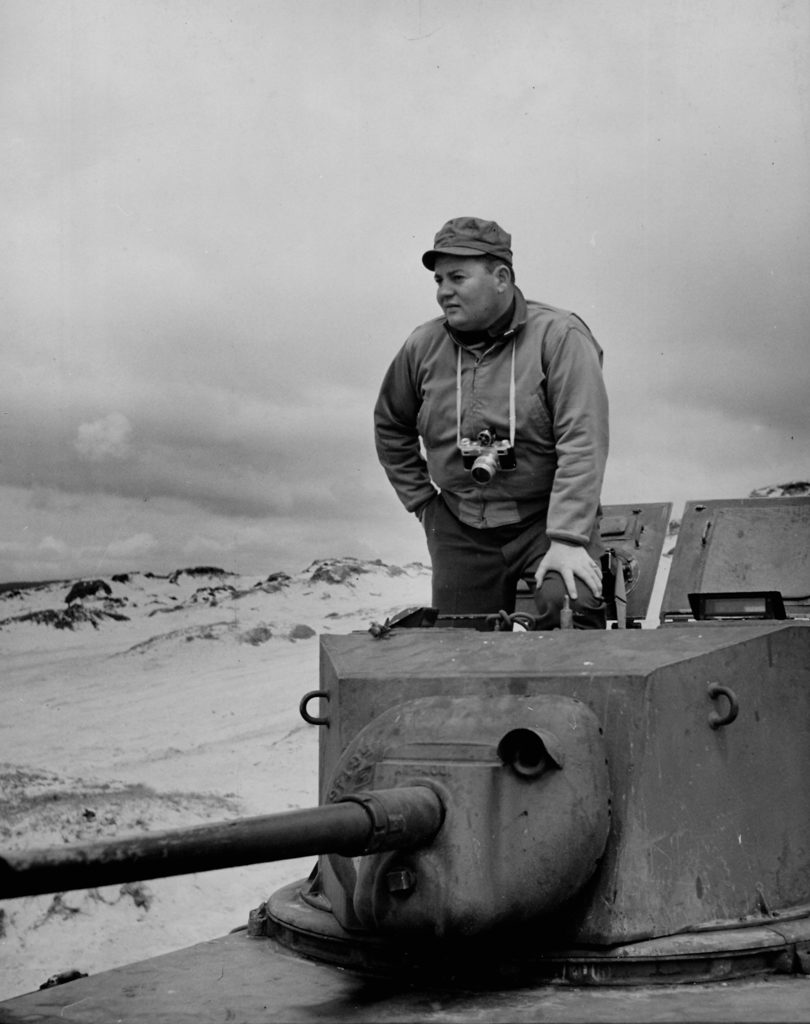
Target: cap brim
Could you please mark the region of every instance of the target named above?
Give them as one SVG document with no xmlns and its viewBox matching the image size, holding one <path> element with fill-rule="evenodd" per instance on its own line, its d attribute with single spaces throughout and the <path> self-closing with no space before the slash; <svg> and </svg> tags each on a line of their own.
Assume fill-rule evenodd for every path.
<svg viewBox="0 0 810 1024">
<path fill-rule="evenodd" d="M 425 267 L 430 270 L 434 269 L 436 257 L 443 255 L 470 256 L 483 256 L 492 254 L 485 250 L 459 246 L 439 249 L 433 249 L 424 253 L 422 257 L 422 262 Z"/>
</svg>

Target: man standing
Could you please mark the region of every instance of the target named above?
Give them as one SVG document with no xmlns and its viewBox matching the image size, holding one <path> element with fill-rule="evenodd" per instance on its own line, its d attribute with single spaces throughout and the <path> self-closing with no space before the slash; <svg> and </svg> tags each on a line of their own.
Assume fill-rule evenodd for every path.
<svg viewBox="0 0 810 1024">
<path fill-rule="evenodd" d="M 421 260 L 434 275 L 443 315 L 416 328 L 395 357 L 383 381 L 375 411 L 376 444 L 380 460 L 404 507 L 418 515 L 425 529 L 433 573 L 433 604 L 443 614 L 486 614 L 514 610 L 516 586 L 521 577 L 535 573 L 539 629 L 558 627 L 566 593 L 570 599 L 575 628 L 604 628 L 599 532 L 600 494 L 608 446 L 608 405 L 601 372 L 602 352 L 585 323 L 575 315 L 525 298 L 515 284 L 510 235 L 495 222 L 464 216 L 446 222 Z"/>
</svg>

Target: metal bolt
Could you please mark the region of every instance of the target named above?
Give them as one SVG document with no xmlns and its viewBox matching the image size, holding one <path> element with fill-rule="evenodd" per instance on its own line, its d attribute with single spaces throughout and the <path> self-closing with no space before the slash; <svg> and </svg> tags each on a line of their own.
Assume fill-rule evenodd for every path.
<svg viewBox="0 0 810 1024">
<path fill-rule="evenodd" d="M 797 943 L 795 950 L 795 972 L 804 975 L 810 975 L 810 947 L 805 943 Z"/>
<path fill-rule="evenodd" d="M 261 937 L 268 935 L 267 928 L 268 920 L 267 907 L 264 903 L 257 908 L 250 910 L 248 919 L 247 934 L 251 937 Z"/>
</svg>

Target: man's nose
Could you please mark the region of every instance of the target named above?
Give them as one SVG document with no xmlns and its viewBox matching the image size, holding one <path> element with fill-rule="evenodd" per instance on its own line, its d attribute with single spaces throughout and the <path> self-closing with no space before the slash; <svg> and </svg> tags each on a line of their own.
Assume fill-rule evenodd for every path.
<svg viewBox="0 0 810 1024">
<path fill-rule="evenodd" d="M 453 292 L 450 282 L 443 281 L 438 284 L 437 294 L 439 299 L 449 297 Z"/>
</svg>

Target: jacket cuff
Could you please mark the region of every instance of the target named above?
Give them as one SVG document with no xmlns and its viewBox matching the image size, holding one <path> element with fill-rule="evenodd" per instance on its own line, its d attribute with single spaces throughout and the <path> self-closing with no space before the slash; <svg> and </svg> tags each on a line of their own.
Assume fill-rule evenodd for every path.
<svg viewBox="0 0 810 1024">
<path fill-rule="evenodd" d="M 561 531 L 551 530 L 547 530 L 547 535 L 550 540 L 563 543 L 575 547 L 586 547 L 590 541 L 590 537 L 586 537 L 582 535 Z"/>
</svg>

